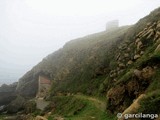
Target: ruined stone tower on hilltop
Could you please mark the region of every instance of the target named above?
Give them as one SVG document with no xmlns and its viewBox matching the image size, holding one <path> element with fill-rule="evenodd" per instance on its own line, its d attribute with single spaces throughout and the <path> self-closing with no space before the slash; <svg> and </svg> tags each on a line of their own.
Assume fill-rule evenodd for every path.
<svg viewBox="0 0 160 120">
<path fill-rule="evenodd" d="M 112 30 L 119 27 L 119 21 L 117 20 L 113 20 L 108 22 L 107 21 L 106 27 L 106 31 L 111 30 Z"/>
</svg>

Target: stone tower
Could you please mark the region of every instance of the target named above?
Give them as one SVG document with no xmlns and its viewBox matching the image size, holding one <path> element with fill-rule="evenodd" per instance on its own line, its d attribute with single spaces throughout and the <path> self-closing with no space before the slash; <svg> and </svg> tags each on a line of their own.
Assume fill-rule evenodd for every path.
<svg viewBox="0 0 160 120">
<path fill-rule="evenodd" d="M 37 97 L 42 98 L 44 98 L 49 91 L 51 87 L 51 80 L 50 80 L 47 78 L 43 76 L 39 76 L 38 83 L 38 90 Z"/>
<path fill-rule="evenodd" d="M 106 27 L 106 31 L 114 29 L 119 27 L 119 21 L 117 20 L 114 20 L 107 22 Z"/>
</svg>

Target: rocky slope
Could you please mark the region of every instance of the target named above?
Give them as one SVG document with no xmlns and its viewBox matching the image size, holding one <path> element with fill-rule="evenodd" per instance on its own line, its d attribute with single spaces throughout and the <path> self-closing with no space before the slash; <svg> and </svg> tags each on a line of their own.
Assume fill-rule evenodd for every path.
<svg viewBox="0 0 160 120">
<path fill-rule="evenodd" d="M 160 83 L 160 8 L 158 8 L 142 19 L 136 24 L 132 26 L 127 26 L 118 28 L 114 30 L 101 32 L 96 34 L 91 35 L 68 42 L 64 47 L 57 51 L 49 55 L 45 58 L 31 70 L 22 77 L 19 81 L 16 91 L 18 93 L 24 97 L 35 97 L 38 87 L 38 75 L 44 75 L 52 80 L 52 88 L 50 92 L 50 98 L 57 95 L 66 95 L 77 94 L 82 93 L 86 95 L 90 95 L 94 96 L 98 95 L 106 98 L 106 107 L 108 112 L 115 114 L 119 112 L 130 113 L 135 113 L 139 112 L 148 113 L 153 113 L 160 114 L 160 87 L 159 89 Z M 133 103 L 134 99 L 137 101 Z"/>
<path fill-rule="evenodd" d="M 141 25 L 140 23 L 143 22 L 144 25 L 143 29 L 138 29 L 134 34 L 134 36 L 126 41 L 121 42 L 121 44 L 117 46 L 117 51 L 120 51 L 115 54 L 115 60 L 114 58 L 115 66 L 110 72 L 110 78 L 106 81 L 111 81 L 112 87 L 111 87 L 106 90 L 107 94 L 107 101 L 108 99 L 107 109 L 114 113 L 119 112 L 123 112 L 133 101 L 135 99 L 143 93 L 148 94 L 154 92 L 154 95 L 151 97 L 155 96 L 158 97 L 159 91 L 159 80 L 160 50 L 160 16 L 160 10 L 158 9 L 157 9 L 148 16 L 141 20 L 134 27 Z M 159 112 L 158 106 L 154 108 L 157 110 L 156 113 Z M 160 98 L 159 100 L 157 97 L 155 102 L 160 102 Z M 146 111 L 145 105 L 142 111 Z M 154 112 L 151 110 L 148 113 Z M 107 86 L 109 85 L 105 84 L 103 85 L 109 87 Z M 143 99 L 145 100 L 147 97 Z"/>
<path fill-rule="evenodd" d="M 16 91 L 17 83 L 14 83 L 10 85 L 3 84 L 0 88 L 0 106 L 5 105 L 6 105 L 16 98 Z"/>
</svg>

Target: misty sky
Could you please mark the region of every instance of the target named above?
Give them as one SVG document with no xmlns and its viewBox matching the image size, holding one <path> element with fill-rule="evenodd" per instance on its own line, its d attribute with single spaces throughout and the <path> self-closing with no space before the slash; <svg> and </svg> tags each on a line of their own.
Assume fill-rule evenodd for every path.
<svg viewBox="0 0 160 120">
<path fill-rule="evenodd" d="M 147 15 L 151 11 L 160 6 L 160 0 L 97 0 L 0 0 L 0 84 L 4 83 L 10 83 L 17 80 L 26 72 L 39 62 L 47 55 L 62 47 L 67 41 L 90 34 L 106 30 L 105 29 L 105 26 L 108 21 L 115 19 L 119 19 L 120 25 L 124 25 L 133 24 L 137 22 L 141 18 Z"/>
</svg>

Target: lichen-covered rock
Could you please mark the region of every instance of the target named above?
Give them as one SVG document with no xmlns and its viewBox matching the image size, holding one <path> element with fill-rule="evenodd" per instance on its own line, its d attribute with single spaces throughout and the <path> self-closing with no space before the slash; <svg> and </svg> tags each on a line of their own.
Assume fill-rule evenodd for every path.
<svg viewBox="0 0 160 120">
<path fill-rule="evenodd" d="M 130 60 L 126 63 L 129 65 L 130 65 L 134 62 L 131 60 Z"/>
<path fill-rule="evenodd" d="M 128 58 L 129 56 L 128 52 L 127 54 L 126 52 L 124 55 L 125 58 Z"/>
<path fill-rule="evenodd" d="M 120 63 L 117 65 L 121 68 L 125 68 L 125 64 L 124 63 Z"/>
<path fill-rule="evenodd" d="M 138 91 L 140 86 L 139 85 L 138 81 L 134 80 L 130 81 L 129 81 L 126 86 L 128 92 L 130 96 L 135 95 L 137 96 L 137 92 L 135 91 Z"/>
<path fill-rule="evenodd" d="M 160 53 L 160 43 L 155 50 L 155 53 Z"/>
<path fill-rule="evenodd" d="M 142 72 L 140 70 L 136 69 L 133 71 L 133 73 L 137 78 L 141 79 L 141 76 Z"/>
<path fill-rule="evenodd" d="M 156 29 L 160 31 L 160 21 L 158 21 L 156 28 Z"/>
<path fill-rule="evenodd" d="M 36 116 L 35 120 L 48 120 L 48 119 L 42 116 Z"/>
<path fill-rule="evenodd" d="M 118 75 L 122 73 L 123 71 L 124 73 L 124 69 L 122 69 L 118 71 Z"/>
<path fill-rule="evenodd" d="M 110 77 L 115 77 L 117 75 L 116 70 L 112 70 L 110 73 Z"/>
<path fill-rule="evenodd" d="M 152 30 L 146 38 L 149 39 L 154 35 L 154 30 L 152 28 Z"/>
<path fill-rule="evenodd" d="M 153 29 L 150 29 L 142 35 L 142 38 L 148 37 L 155 32 L 154 31 Z"/>
<path fill-rule="evenodd" d="M 122 101 L 123 101 L 125 90 L 125 86 L 123 85 L 121 86 L 116 86 L 115 88 L 111 88 L 107 93 L 107 99 L 110 99 L 111 104 L 113 105 L 117 105 Z"/>
<path fill-rule="evenodd" d="M 139 54 L 137 54 L 134 56 L 134 60 L 135 60 L 141 57 Z"/>
<path fill-rule="evenodd" d="M 154 39 L 155 42 L 159 37 L 160 39 L 160 31 L 156 31 Z"/>
<path fill-rule="evenodd" d="M 143 44 L 140 40 L 137 44 L 137 50 L 141 49 L 143 46 Z"/>
<path fill-rule="evenodd" d="M 140 101 L 147 96 L 145 94 L 141 94 L 128 108 L 122 113 L 122 118 L 117 119 L 120 120 L 125 120 L 125 119 L 124 115 L 127 114 L 133 114 L 137 113 L 139 108 L 140 108 Z M 137 120 L 137 119 L 136 118 L 136 120 Z"/>
<path fill-rule="evenodd" d="M 156 44 L 160 44 L 160 37 L 156 40 Z"/>
<path fill-rule="evenodd" d="M 131 50 L 131 48 L 127 48 L 127 50 L 125 51 L 130 52 Z"/>
<path fill-rule="evenodd" d="M 140 38 L 137 38 L 135 42 L 135 44 L 136 44 L 141 41 Z"/>
<path fill-rule="evenodd" d="M 3 119 L 4 120 L 22 120 L 24 119 L 19 119 L 19 117 L 17 116 L 8 116 Z"/>
<path fill-rule="evenodd" d="M 135 69 L 133 72 L 136 77 L 140 79 L 147 79 L 153 76 L 154 72 L 155 74 L 154 68 L 153 68 L 149 66 L 146 67 L 141 70 Z"/>
<path fill-rule="evenodd" d="M 143 55 L 144 53 L 144 51 L 142 51 L 141 50 L 140 55 Z"/>
<path fill-rule="evenodd" d="M 152 77 L 155 72 L 153 68 L 149 66 L 148 66 L 144 68 L 143 68 L 141 73 L 143 78 L 146 79 Z"/>
</svg>

